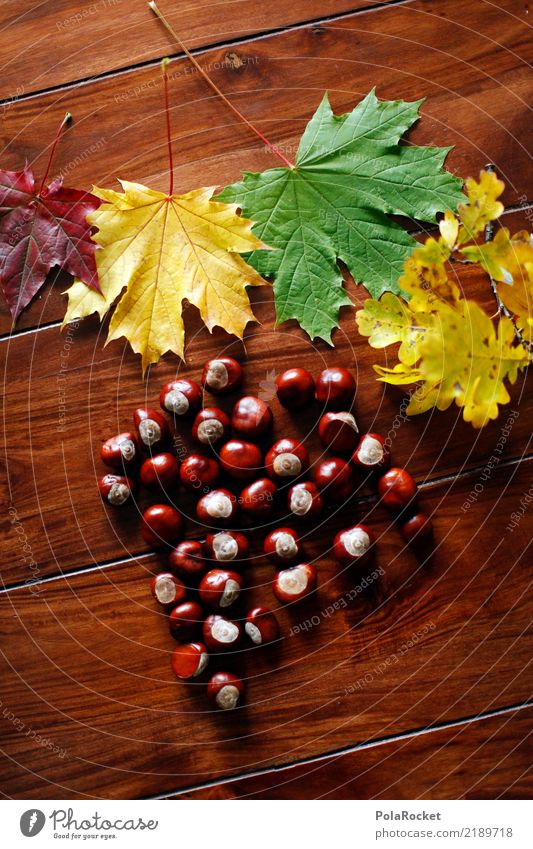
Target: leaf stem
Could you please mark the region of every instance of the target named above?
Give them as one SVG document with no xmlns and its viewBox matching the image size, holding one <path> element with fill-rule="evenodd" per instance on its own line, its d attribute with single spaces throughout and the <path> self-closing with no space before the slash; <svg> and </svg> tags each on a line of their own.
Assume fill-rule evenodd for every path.
<svg viewBox="0 0 533 849">
<path fill-rule="evenodd" d="M 148 4 L 152 10 L 175 40 L 181 49 L 196 68 L 205 80 L 227 106 L 268 148 L 273 153 L 284 163 L 284 165 L 292 170 L 295 166 L 284 155 L 275 144 L 271 143 L 227 98 L 197 61 L 168 21 L 159 9 L 155 0 L 151 0 Z"/>
<path fill-rule="evenodd" d="M 167 136 L 169 167 L 169 189 L 168 193 L 169 197 L 172 197 L 174 184 L 173 161 L 170 120 L 169 100 L 168 89 L 168 76 L 167 69 L 169 62 L 169 58 L 163 59 L 161 64 L 163 77 L 164 97 Z"/>
<path fill-rule="evenodd" d="M 48 175 L 50 171 L 57 146 L 67 124 L 70 123 L 72 117 L 71 113 L 67 112 L 58 128 L 50 153 L 46 169 L 37 194 L 40 196 L 45 185 Z"/>
</svg>

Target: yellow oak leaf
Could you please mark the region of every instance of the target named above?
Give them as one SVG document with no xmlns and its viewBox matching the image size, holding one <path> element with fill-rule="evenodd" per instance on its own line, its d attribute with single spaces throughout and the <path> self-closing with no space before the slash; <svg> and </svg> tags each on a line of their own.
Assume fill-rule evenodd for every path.
<svg viewBox="0 0 533 849">
<path fill-rule="evenodd" d="M 375 348 L 382 348 L 397 342 L 401 343 L 398 354 L 399 358 L 404 365 L 413 365 L 418 359 L 418 346 L 433 323 L 433 317 L 427 314 L 419 315 L 414 313 L 411 306 L 392 293 L 386 293 L 378 300 L 368 299 L 365 303 L 363 309 L 357 312 L 356 319 L 360 333 L 369 337 L 369 344 Z"/>
<path fill-rule="evenodd" d="M 469 241 L 484 230 L 486 224 L 499 218 L 504 210 L 503 204 L 496 199 L 504 192 L 505 184 L 492 172 L 481 170 L 479 182 L 470 177 L 466 181 L 465 185 L 468 202 L 458 205 L 458 211 L 463 227 L 462 231 L 459 235 L 459 245 Z"/>
<path fill-rule="evenodd" d="M 404 271 L 399 280 L 400 288 L 411 296 L 410 305 L 411 309 L 416 312 L 428 312 L 432 310 L 436 301 L 453 302 L 457 301 L 461 295 L 455 283 L 449 279 L 446 268 L 446 263 L 450 255 L 450 251 L 443 238 L 436 240 L 429 236 L 424 244 L 416 248 L 404 264 Z"/>
<path fill-rule="evenodd" d="M 101 248 L 95 252 L 102 295 L 94 294 L 76 280 L 68 292 L 69 302 L 64 322 L 98 312 L 101 318 L 118 298 L 110 323 L 107 342 L 123 336 L 128 339 L 134 351 L 141 354 L 143 372 L 169 350 L 184 357 L 184 327 L 182 313 L 184 299 L 195 305 L 209 330 L 219 326 L 242 339 L 245 325 L 254 318 L 246 287 L 268 284 L 239 254 L 268 247 L 250 232 L 254 222 L 236 214 L 237 205 L 212 201 L 214 187 L 197 189 L 186 194 L 169 196 L 136 183 L 121 181 L 123 193 L 94 187 L 93 193 L 105 202 L 86 219 L 97 229 L 94 239 Z"/>
<path fill-rule="evenodd" d="M 456 243 L 459 229 L 459 221 L 451 210 L 446 210 L 443 218 L 439 224 L 439 229 L 441 236 L 449 251 L 452 251 Z"/>
</svg>

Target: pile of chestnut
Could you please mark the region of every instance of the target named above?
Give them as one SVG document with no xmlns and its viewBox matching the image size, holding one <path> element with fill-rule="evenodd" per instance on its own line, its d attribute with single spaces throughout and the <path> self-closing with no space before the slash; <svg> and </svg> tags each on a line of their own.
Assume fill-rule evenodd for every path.
<svg viewBox="0 0 533 849">
<path fill-rule="evenodd" d="M 195 509 L 198 521 L 207 532 L 204 541 L 183 539 L 183 515 L 169 503 L 155 503 L 142 513 L 141 531 L 148 545 L 169 549 L 167 570 L 152 579 L 152 595 L 168 612 L 169 628 L 179 644 L 172 653 L 172 669 L 179 679 L 195 678 L 204 671 L 212 654 L 234 650 L 245 636 L 256 647 L 279 639 L 279 628 L 275 613 L 267 607 L 254 607 L 243 620 L 230 619 L 231 609 L 241 595 L 244 584 L 241 572 L 249 553 L 249 538 L 242 525 L 257 531 L 285 496 L 288 524 L 272 529 L 263 540 L 263 552 L 277 568 L 271 590 L 279 603 L 295 603 L 315 590 L 317 582 L 316 565 L 303 561 L 303 547 L 294 523 L 316 521 L 328 502 L 341 505 L 355 492 L 357 470 L 366 472 L 375 480 L 382 503 L 397 515 L 404 538 L 412 544 L 428 539 L 432 532 L 430 519 L 417 508 L 415 481 L 405 469 L 390 467 L 390 455 L 384 439 L 376 433 L 359 434 L 353 410 L 356 387 L 353 376 L 344 367 L 325 368 L 316 379 L 304 368 L 292 368 L 278 376 L 275 387 L 280 404 L 295 414 L 316 399 L 323 411 L 318 424 L 319 440 L 333 454 L 317 462 L 310 479 L 310 460 L 306 446 L 292 438 L 279 439 L 262 451 L 274 423 L 271 408 L 263 399 L 248 395 L 238 399 L 230 416 L 216 406 L 203 406 L 204 391 L 217 396 L 238 391 L 243 379 L 242 366 L 232 357 L 222 356 L 205 363 L 200 383 L 180 377 L 163 386 L 159 400 L 163 413 L 151 408 L 137 408 L 133 416 L 135 430 L 118 434 L 102 444 L 100 451 L 103 462 L 114 470 L 98 480 L 101 497 L 112 506 L 122 506 L 135 494 L 137 481 L 146 488 L 166 493 L 179 485 L 197 496 Z M 368 524 L 358 524 L 340 531 L 333 541 L 333 553 L 342 566 L 365 563 L 375 538 Z M 232 672 L 220 671 L 209 678 L 207 695 L 218 709 L 233 709 L 243 700 L 245 683 Z M 172 433 L 167 414 L 175 424 L 190 420 L 192 441 L 199 447 L 178 460 L 172 449 Z M 220 486 L 220 475 L 225 474 L 228 488 Z"/>
</svg>

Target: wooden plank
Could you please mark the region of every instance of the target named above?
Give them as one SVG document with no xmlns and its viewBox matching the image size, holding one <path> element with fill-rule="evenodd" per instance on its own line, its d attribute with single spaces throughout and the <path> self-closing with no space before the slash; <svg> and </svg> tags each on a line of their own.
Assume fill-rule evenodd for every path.
<svg viewBox="0 0 533 849">
<path fill-rule="evenodd" d="M 449 167 L 462 176 L 476 173 L 491 160 L 509 185 L 505 202 L 515 204 L 532 199 L 533 175 L 527 132 L 532 81 L 524 62 L 533 62 L 533 48 L 522 2 L 509 0 L 506 10 L 486 4 L 482 15 L 475 3 L 458 6 L 453 0 L 431 0 L 358 14 L 324 26 L 308 28 L 240 44 L 232 51 L 243 64 L 236 70 L 225 63 L 226 49 L 211 50 L 201 58 L 217 83 L 233 102 L 290 156 L 294 156 L 299 136 L 327 88 L 335 111 L 348 111 L 375 85 L 379 98 L 427 99 L 422 108 L 423 117 L 408 138 L 416 144 L 456 145 L 448 160 Z M 116 187 L 116 177 L 138 180 L 160 189 L 167 187 L 167 153 L 159 66 L 152 66 L 14 103 L 5 114 L 2 168 L 20 168 L 26 158 L 41 174 L 55 130 L 68 108 L 75 122 L 62 139 L 55 167 L 72 184 L 89 189 L 93 184 Z M 176 189 L 184 192 L 200 185 L 223 185 L 239 178 L 242 170 L 261 170 L 278 163 L 230 113 L 186 61 L 173 62 L 171 93 Z M 64 313 L 64 299 L 48 289 L 22 317 L 21 328 L 55 320 Z M 0 333 L 8 333 L 11 325 L 3 300 L 0 306 Z M 69 284 L 65 277 L 58 286 L 60 292 Z"/>
<path fill-rule="evenodd" d="M 530 799 L 532 787 L 531 762 L 533 723 L 533 710 L 529 708 L 503 714 L 401 739 L 335 756 L 318 759 L 300 765 L 233 780 L 171 797 L 178 799 L 481 799 Z"/>
<path fill-rule="evenodd" d="M 229 715 L 209 711 L 201 680 L 190 686 L 173 680 L 168 661 L 173 645 L 163 617 L 156 612 L 147 587 L 152 561 L 138 561 L 0 594 L 1 682 L 0 744 L 5 758 L 2 769 L 4 789 L 14 798 L 68 798 L 80 795 L 120 798 L 156 794 L 314 756 L 318 754 L 524 702 L 530 696 L 532 639 L 529 597 L 531 521 L 527 514 L 509 531 L 510 515 L 531 488 L 532 460 L 497 470 L 485 483 L 475 509 L 461 510 L 480 477 L 475 473 L 427 488 L 423 504 L 434 514 L 437 545 L 429 561 L 404 551 L 398 534 L 382 511 L 372 511 L 371 520 L 379 532 L 376 560 L 366 571 L 369 585 L 344 607 L 341 602 L 362 580 L 347 573 L 339 574 L 328 556 L 312 542 L 307 545 L 307 555 L 319 558 L 320 582 L 317 596 L 296 609 L 280 609 L 283 639 L 278 649 L 248 651 L 212 663 L 212 670 L 226 664 L 248 679 L 248 706 Z M 260 560 L 246 571 L 249 584 L 246 603 L 273 603 L 269 587 L 273 569 Z"/>
<path fill-rule="evenodd" d="M 0 31 L 3 35 L 0 45 L 0 65 L 2 72 L 0 87 L 0 99 L 7 101 L 6 107 L 22 95 L 160 58 L 176 51 L 176 47 L 145 3 L 128 4 L 120 0 L 102 0 L 81 4 L 76 0 L 56 0 L 52 3 L 18 0 L 16 3 L 2 3 L 0 9 Z M 280 4 L 270 0 L 251 7 L 245 0 L 228 0 L 214 4 L 205 0 L 194 3 L 178 0 L 171 3 L 164 0 L 159 6 L 189 47 L 193 49 L 240 39 L 246 36 L 378 4 L 382 5 L 388 0 L 296 0 L 289 4 Z"/>
<path fill-rule="evenodd" d="M 106 348 L 94 322 L 88 321 L 64 334 L 53 327 L 11 339 L 0 345 L 5 401 L 4 444 L 6 473 L 0 482 L 1 525 L 7 540 L 8 555 L 2 568 L 2 580 L 8 584 L 148 551 L 138 532 L 137 506 L 107 511 L 99 497 L 95 481 L 104 471 L 97 452 L 102 440 L 131 426 L 133 408 L 146 403 L 158 405 L 159 388 L 175 375 L 175 360 L 167 358 L 152 372 L 146 385 L 141 381 L 139 361 L 121 341 Z M 371 364 L 387 362 L 385 352 L 372 350 L 355 329 L 352 310 L 345 310 L 341 329 L 337 333 L 335 350 L 323 343 L 313 344 L 296 328 L 274 329 L 271 291 L 266 288 L 252 293 L 259 325 L 252 325 L 246 336 L 246 349 L 219 330 L 212 335 L 200 326 L 196 310 L 187 310 L 189 334 L 188 366 L 179 373 L 198 379 L 204 360 L 226 350 L 238 355 L 246 366 L 245 391 L 269 395 L 276 420 L 275 436 L 297 435 L 306 441 L 314 462 L 323 454 L 315 431 L 318 412 L 314 405 L 296 418 L 282 409 L 274 396 L 273 378 L 283 368 L 302 364 L 316 375 L 326 364 L 342 364 L 352 369 L 358 380 L 357 413 L 361 429 L 383 433 L 390 441 L 396 464 L 406 465 L 420 482 L 485 464 L 493 457 L 493 465 L 531 451 L 531 393 L 527 393 L 527 378 L 521 377 L 512 389 L 512 402 L 497 421 L 480 432 L 463 422 L 458 408 L 407 419 L 404 412 L 409 399 L 405 389 L 389 387 L 377 381 Z M 486 281 L 471 268 L 463 269 L 464 289 L 491 308 L 491 296 Z M 175 501 L 186 516 L 192 517 L 194 505 L 179 492 Z M 189 426 L 186 422 L 178 431 L 187 449 Z M 143 495 L 139 503 L 142 509 L 158 497 Z M 364 292 L 352 290 L 355 303 L 363 303 Z M 220 401 L 230 413 L 234 398 Z M 30 548 L 21 550 L 21 536 Z M 280 503 L 279 518 L 285 514 Z"/>
</svg>

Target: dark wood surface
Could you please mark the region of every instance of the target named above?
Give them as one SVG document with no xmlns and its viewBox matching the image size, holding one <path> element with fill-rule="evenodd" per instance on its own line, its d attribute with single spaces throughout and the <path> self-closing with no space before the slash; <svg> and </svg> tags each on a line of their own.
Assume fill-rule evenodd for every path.
<svg viewBox="0 0 533 849">
<path fill-rule="evenodd" d="M 174 644 L 148 593 L 149 575 L 165 561 L 139 538 L 136 508 L 107 513 L 95 491 L 100 440 L 129 424 L 133 407 L 156 400 L 160 385 L 177 371 L 178 361 L 167 356 L 143 384 L 138 360 L 121 341 L 104 348 L 105 331 L 91 319 L 65 335 L 58 332 L 68 279 L 60 276 L 27 311 L 13 334 L 3 303 L 0 318 L 0 356 L 4 379 L 4 422 L 0 492 L 2 545 L 0 737 L 2 791 L 10 797 L 132 797 L 174 793 L 227 798 L 302 795 L 302 783 L 313 797 L 365 797 L 528 796 L 530 710 L 513 710 L 531 700 L 530 514 L 526 511 L 514 530 L 507 527 L 531 488 L 531 377 L 520 377 L 499 420 L 479 433 L 462 423 L 456 409 L 406 420 L 401 412 L 404 393 L 376 382 L 370 365 L 386 359 L 357 334 L 351 309 L 344 309 L 334 348 L 311 344 L 293 324 L 274 330 L 271 292 L 265 288 L 252 293 L 259 324 L 249 325 L 245 347 L 220 331 L 208 335 L 192 308 L 187 309 L 187 375 L 197 376 L 206 357 L 227 349 L 246 364 L 246 389 L 255 392 L 286 364 L 302 363 L 317 373 L 325 362 L 352 367 L 358 378 L 357 414 L 362 427 L 390 435 L 395 460 L 412 471 L 436 526 L 436 550 L 431 558 L 414 557 L 364 485 L 348 506 L 305 535 L 307 552 L 320 566 L 319 594 L 299 610 L 280 610 L 284 637 L 276 651 L 245 651 L 230 662 L 249 677 L 248 707 L 230 716 L 210 713 L 201 684 L 182 686 L 171 675 L 167 658 Z M 281 4 L 223 4 L 166 4 L 190 45 L 210 48 L 200 57 L 217 82 L 261 129 L 292 152 L 325 87 L 337 112 L 348 110 L 374 84 L 380 97 L 428 98 L 410 139 L 421 144 L 455 144 L 448 165 L 463 177 L 493 160 L 507 183 L 508 226 L 530 228 L 533 185 L 528 129 L 533 51 L 524 3 L 415 2 L 381 4 L 319 1 Z M 53 62 L 46 42 L 57 23 L 75 14 L 82 4 L 61 3 L 3 5 L 4 46 L 2 167 L 18 168 L 26 157 L 41 173 L 48 143 L 67 107 L 75 120 L 61 144 L 56 165 L 75 186 L 112 185 L 117 175 L 161 188 L 167 183 L 158 59 L 169 52 L 169 40 L 140 4 L 112 4 L 76 25 L 77 53 L 60 29 Z M 184 191 L 200 184 L 225 184 L 242 171 L 276 164 L 214 97 L 183 59 L 173 65 L 172 114 L 177 186 Z M 384 573 L 346 609 L 324 614 L 358 579 L 337 571 L 329 550 L 332 534 L 355 517 L 367 517 L 379 533 L 375 567 Z M 273 402 L 277 434 L 306 436 L 314 459 L 319 453 L 312 411 L 295 421 Z M 255 555 L 247 572 L 250 599 L 271 603 L 272 569 Z M 463 290 L 491 309 L 487 281 L 470 269 L 460 270 Z M 340 19 L 309 27 L 296 24 L 346 12 Z M 355 304 L 362 304 L 366 292 L 347 283 Z M 290 632 L 314 615 L 321 621 L 306 631 Z M 375 743 L 331 760 L 327 753 Z M 247 40 L 243 37 L 280 27 L 286 31 Z M 236 69 L 225 58 L 228 52 L 245 61 Z M 193 506 L 177 494 L 179 505 L 187 513 Z M 31 43 L 35 58 L 30 68 L 25 57 Z M 418 631 L 423 633 L 409 649 L 403 647 Z M 190 520 L 189 534 L 201 533 Z M 24 96 L 11 100 L 19 85 Z M 127 27 L 135 37 L 119 37 Z"/>
</svg>

